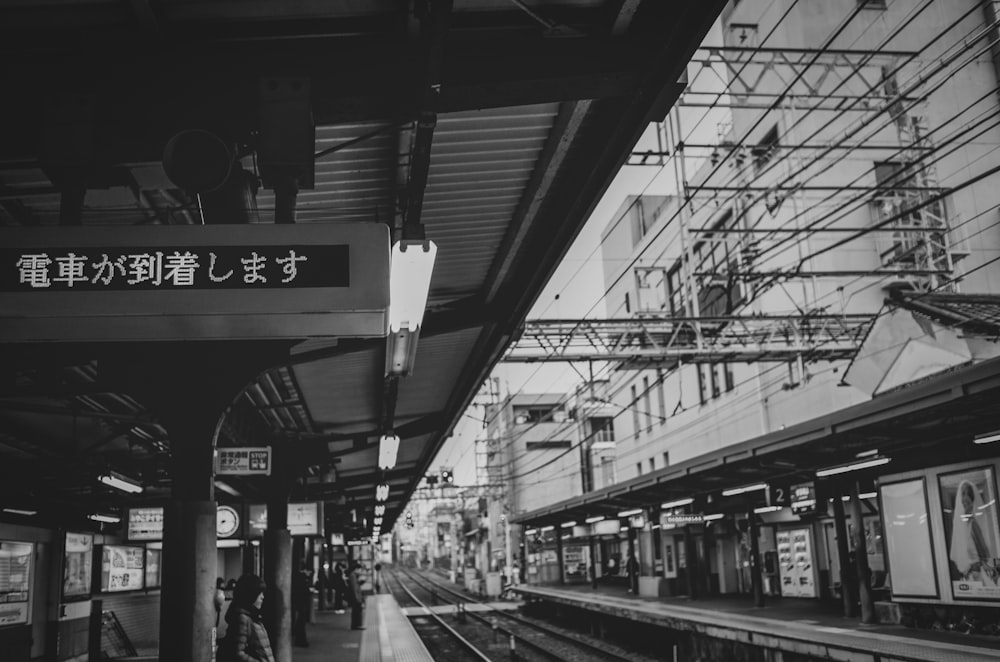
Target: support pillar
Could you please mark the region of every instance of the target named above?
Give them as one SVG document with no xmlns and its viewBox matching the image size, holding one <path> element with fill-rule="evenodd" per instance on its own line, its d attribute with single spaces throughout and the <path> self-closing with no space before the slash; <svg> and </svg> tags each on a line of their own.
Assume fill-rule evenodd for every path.
<svg viewBox="0 0 1000 662">
<path fill-rule="evenodd" d="M 876 622 L 876 617 L 873 598 L 870 586 L 870 572 L 867 560 L 867 548 L 860 500 L 859 496 L 860 492 L 857 481 L 851 483 L 850 492 L 851 499 L 850 503 L 853 528 L 853 536 L 857 577 L 857 583 L 862 623 L 871 624 Z"/>
<path fill-rule="evenodd" d="M 217 574 L 216 530 L 216 503 L 214 499 L 213 466 L 214 437 L 221 410 L 189 402 L 184 415 L 177 411 L 163 419 L 170 435 L 172 488 L 171 499 L 164 507 L 164 526 L 159 655 L 160 661 L 189 660 L 196 662 L 212 661 L 215 638 L 215 610 L 212 598 Z"/>
<path fill-rule="evenodd" d="M 750 539 L 750 560 L 751 582 L 754 606 L 760 608 L 765 606 L 765 600 L 763 588 L 762 566 L 761 562 L 759 542 L 759 527 L 757 521 L 757 516 L 751 507 L 748 513 L 748 527 L 747 534 Z"/>
<path fill-rule="evenodd" d="M 856 576 L 854 570 L 854 564 L 850 557 L 845 512 L 839 491 L 833 496 L 833 504 L 835 531 L 840 570 L 840 580 L 843 606 L 843 616 L 848 617 L 857 617 L 857 609 Z"/>
<path fill-rule="evenodd" d="M 598 585 L 597 564 L 597 556 L 595 552 L 594 537 L 590 536 L 588 540 L 590 560 L 590 571 L 591 585 L 593 589 L 596 589 Z"/>
<path fill-rule="evenodd" d="M 556 539 L 557 561 L 559 585 L 565 585 L 565 573 L 563 557 L 563 548 L 561 527 L 557 525 L 554 530 Z"/>
<path fill-rule="evenodd" d="M 267 517 L 268 525 L 262 541 L 264 578 L 267 587 L 262 613 L 276 662 L 292 662 L 291 609 L 292 539 L 287 527 L 288 506 L 291 486 L 288 477 L 288 458 L 275 447 L 272 453 L 274 460 L 271 489 L 267 502 Z"/>
<path fill-rule="evenodd" d="M 694 601 L 698 598 L 697 581 L 698 564 L 697 561 L 697 548 L 694 541 L 694 535 L 689 527 L 685 534 L 684 539 L 686 562 L 686 569 L 688 582 L 688 599 Z"/>
</svg>

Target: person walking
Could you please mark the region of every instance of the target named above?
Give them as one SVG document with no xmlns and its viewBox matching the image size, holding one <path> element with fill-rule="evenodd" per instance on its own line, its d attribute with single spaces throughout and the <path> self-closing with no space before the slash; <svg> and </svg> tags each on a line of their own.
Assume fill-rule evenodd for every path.
<svg viewBox="0 0 1000 662">
<path fill-rule="evenodd" d="M 356 561 L 351 563 L 348 574 L 346 595 L 348 603 L 351 608 L 351 629 L 358 630 L 363 630 L 363 609 L 364 603 L 361 589 L 360 564 Z"/>
<path fill-rule="evenodd" d="M 228 626 L 227 633 L 216 658 L 221 662 L 275 662 L 268 635 L 261 619 L 260 611 L 264 598 L 265 584 L 261 578 L 255 575 L 249 574 L 240 577 L 234 590 L 233 599 L 225 619 Z"/>
<path fill-rule="evenodd" d="M 345 613 L 344 605 L 346 596 L 347 586 L 344 574 L 344 567 L 342 563 L 338 561 L 333 567 L 331 579 L 331 584 L 335 594 L 334 605 L 334 614 L 340 614 Z"/>
<path fill-rule="evenodd" d="M 374 566 L 374 591 L 376 594 L 380 593 L 381 577 L 381 567 L 382 567 L 380 563 L 376 563 Z"/>
<path fill-rule="evenodd" d="M 308 621 L 312 597 L 309 584 L 309 577 L 302 563 L 293 575 L 291 590 L 292 622 L 292 632 L 294 644 L 298 646 L 309 647 L 306 629 L 306 625 Z"/>
</svg>

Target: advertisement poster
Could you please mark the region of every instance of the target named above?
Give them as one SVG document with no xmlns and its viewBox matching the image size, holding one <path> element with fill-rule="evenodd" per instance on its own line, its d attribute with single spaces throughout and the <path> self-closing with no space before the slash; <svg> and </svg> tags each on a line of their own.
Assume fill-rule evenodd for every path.
<svg viewBox="0 0 1000 662">
<path fill-rule="evenodd" d="M 791 597 L 800 597 L 813 598 L 817 596 L 816 591 L 814 561 L 812 554 L 810 532 L 808 528 L 780 531 L 776 534 L 781 588 L 781 595 Z"/>
<path fill-rule="evenodd" d="M 161 576 L 160 571 L 162 551 L 157 549 L 146 549 L 145 588 L 157 588 L 161 586 Z"/>
<path fill-rule="evenodd" d="M 987 467 L 939 475 L 939 484 L 945 539 L 953 598 L 958 599 L 985 599 L 1000 600 L 1000 524 L 998 518 L 995 483 L 992 468 Z"/>
<path fill-rule="evenodd" d="M 883 517 L 885 524 L 885 546 L 893 596 L 936 597 L 938 593 L 927 506 L 925 484 L 922 479 L 880 485 Z"/>
<path fill-rule="evenodd" d="M 102 590 L 109 592 L 128 591 L 142 589 L 144 585 L 144 563 L 145 549 L 140 547 L 129 547 L 106 545 L 103 550 L 102 569 Z"/>
<path fill-rule="evenodd" d="M 64 567 L 63 598 L 67 599 L 77 597 L 86 597 L 90 595 L 91 588 L 93 546 L 93 535 L 88 533 L 78 533 L 66 532 Z"/>
<path fill-rule="evenodd" d="M 33 555 L 33 545 L 29 543 L 6 541 L 0 541 L 0 625 L 28 623 L 29 609 L 31 559 Z"/>
</svg>

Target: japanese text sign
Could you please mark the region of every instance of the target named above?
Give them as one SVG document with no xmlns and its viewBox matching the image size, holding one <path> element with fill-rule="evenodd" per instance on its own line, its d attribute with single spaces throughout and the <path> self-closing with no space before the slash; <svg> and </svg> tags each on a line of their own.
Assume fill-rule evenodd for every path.
<svg viewBox="0 0 1000 662">
<path fill-rule="evenodd" d="M 222 475 L 271 475 L 271 447 L 228 447 L 226 448 L 218 448 L 216 452 L 216 473 Z"/>
<path fill-rule="evenodd" d="M 0 228 L 0 341 L 60 341 L 176 340 L 385 336 L 387 325 L 389 262 L 389 236 L 386 226 L 373 223 L 313 223 L 288 225 L 252 224 L 247 225 L 44 227 Z"/>
<path fill-rule="evenodd" d="M 147 540 L 163 540 L 164 507 L 141 507 L 128 509 L 127 539 L 132 541 Z"/>
</svg>

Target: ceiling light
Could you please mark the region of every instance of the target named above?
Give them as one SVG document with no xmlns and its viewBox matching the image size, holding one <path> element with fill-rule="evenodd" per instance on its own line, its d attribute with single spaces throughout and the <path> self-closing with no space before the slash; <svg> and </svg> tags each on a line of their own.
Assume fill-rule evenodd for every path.
<svg viewBox="0 0 1000 662">
<path fill-rule="evenodd" d="M 717 513 L 713 514 L 708 514 L 703 516 L 703 521 L 712 521 L 720 519 L 726 516 L 722 513 Z"/>
<path fill-rule="evenodd" d="M 3 512 L 11 514 L 26 516 L 33 516 L 37 514 L 36 510 L 21 509 L 15 508 L 7 508 L 3 508 Z"/>
<path fill-rule="evenodd" d="M 568 528 L 572 527 L 576 525 L 576 521 L 571 521 L 563 523 L 560 526 L 563 528 Z"/>
<path fill-rule="evenodd" d="M 767 484 L 762 483 L 724 490 L 721 495 L 727 497 L 754 491 L 758 491 L 767 489 Z"/>
<path fill-rule="evenodd" d="M 398 451 L 400 440 L 398 436 L 394 434 L 386 434 L 381 437 L 379 447 L 378 465 L 380 469 L 386 470 L 391 469 L 396 465 Z"/>
<path fill-rule="evenodd" d="M 973 442 L 976 444 L 986 444 L 1000 441 L 1000 431 L 994 431 L 992 432 L 979 434 L 975 435 Z"/>
<path fill-rule="evenodd" d="M 842 466 L 829 468 L 816 471 L 816 477 L 824 477 L 838 474 L 880 466 L 890 462 L 892 458 L 884 457 L 880 457 L 865 461 Z"/>
<path fill-rule="evenodd" d="M 385 483 L 381 483 L 376 486 L 376 501 L 383 502 L 387 500 L 389 495 L 389 486 Z"/>
<path fill-rule="evenodd" d="M 855 456 L 856 458 L 860 458 L 876 456 L 880 453 L 877 448 L 876 449 L 872 449 L 856 453 Z"/>
<path fill-rule="evenodd" d="M 678 507 L 689 505 L 693 502 L 693 498 L 685 498 L 677 500 L 664 503 L 661 504 L 661 509 L 670 509 Z"/>
<path fill-rule="evenodd" d="M 117 523 L 121 521 L 120 517 L 112 515 L 103 514 L 99 513 L 95 513 L 88 516 L 91 520 L 104 523 Z"/>
<path fill-rule="evenodd" d="M 390 258 L 390 286 L 389 329 L 390 333 L 405 329 L 415 332 L 420 328 L 426 305 L 437 248 L 433 241 L 425 240 L 421 241 L 403 240 L 393 245 Z"/>
<path fill-rule="evenodd" d="M 544 526 L 539 530 L 544 533 L 545 532 L 553 531 L 555 527 L 552 525 L 547 525 L 549 526 Z"/>
<path fill-rule="evenodd" d="M 376 505 L 374 509 L 374 514 L 377 516 L 383 516 L 385 512 L 386 506 L 384 505 Z"/>
<path fill-rule="evenodd" d="M 585 519 L 586 523 L 590 524 L 602 521 L 606 518 L 603 516 L 596 516 Z"/>
<path fill-rule="evenodd" d="M 774 505 L 770 506 L 766 506 L 755 508 L 753 512 L 757 514 L 761 514 L 766 513 L 779 511 L 784 508 L 781 506 Z"/>
<path fill-rule="evenodd" d="M 137 494 L 143 491 L 142 485 L 136 480 L 114 471 L 109 471 L 98 476 L 98 481 L 110 487 L 129 493 Z"/>
<path fill-rule="evenodd" d="M 529 536 L 534 535 L 538 533 L 538 529 L 525 529 L 524 534 Z"/>
<path fill-rule="evenodd" d="M 635 509 L 627 510 L 616 513 L 619 518 L 630 517 L 644 513 L 642 508 L 637 508 Z"/>
</svg>

